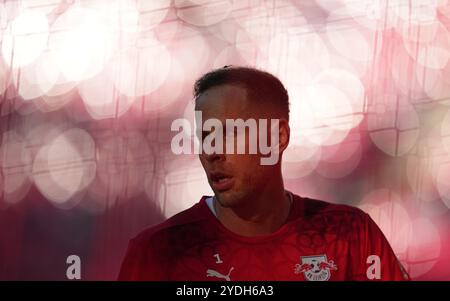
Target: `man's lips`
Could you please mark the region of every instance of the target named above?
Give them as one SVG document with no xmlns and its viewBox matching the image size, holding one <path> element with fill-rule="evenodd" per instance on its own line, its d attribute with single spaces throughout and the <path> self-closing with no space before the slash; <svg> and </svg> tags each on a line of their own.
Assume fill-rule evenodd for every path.
<svg viewBox="0 0 450 301">
<path fill-rule="evenodd" d="M 214 173 L 210 173 L 210 177 L 211 183 L 213 189 L 219 191 L 224 191 L 230 189 L 233 184 L 234 180 L 233 180 L 232 176 L 229 175 L 221 172 L 212 172 Z"/>
</svg>

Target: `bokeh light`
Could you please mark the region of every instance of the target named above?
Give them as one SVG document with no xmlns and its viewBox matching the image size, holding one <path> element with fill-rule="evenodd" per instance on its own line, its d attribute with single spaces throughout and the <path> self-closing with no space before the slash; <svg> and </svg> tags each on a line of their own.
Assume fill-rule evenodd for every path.
<svg viewBox="0 0 450 301">
<path fill-rule="evenodd" d="M 396 28 L 398 32 L 402 35 L 406 43 L 410 42 L 431 43 L 435 39 L 439 29 L 443 27 L 441 23 L 437 22 L 433 22 L 421 23 L 417 24 L 409 22 L 403 22 L 400 26 Z"/>
<path fill-rule="evenodd" d="M 348 0 L 336 1 L 316 0 L 320 5 L 329 11 L 330 15 L 327 19 L 331 20 L 346 20 L 350 19 L 365 28 L 372 30 L 388 30 L 396 26 L 398 17 L 395 12 L 395 3 L 390 1 L 376 1 L 366 0 L 354 1 Z"/>
<path fill-rule="evenodd" d="M 327 39 L 335 50 L 341 55 L 347 59 L 362 62 L 367 62 L 372 61 L 377 53 L 376 52 L 380 50 L 382 45 L 378 45 L 375 47 L 375 42 L 381 43 L 382 40 L 376 40 L 375 32 L 362 32 L 362 30 L 357 27 L 352 27 L 344 26 L 331 22 L 327 24 Z M 352 44 L 352 48 L 348 46 Z"/>
<path fill-rule="evenodd" d="M 1 137 L 0 154 L 0 165 L 2 177 L 0 184 L 2 188 L 0 192 L 5 204 L 0 204 L 0 208 L 4 205 L 13 204 L 17 203 L 25 197 L 31 186 L 32 181 L 29 177 L 31 169 L 32 158 L 30 153 L 25 146 L 25 141 L 21 135 L 14 130 L 10 130 L 3 133 Z"/>
<path fill-rule="evenodd" d="M 103 72 L 94 77 L 84 81 L 78 85 L 78 90 L 85 106 L 88 112 L 93 119 L 99 120 L 109 118 L 117 117 L 121 116 L 129 110 L 132 104 L 134 99 L 120 95 L 119 91 L 116 89 L 114 84 L 106 72 Z"/>
<path fill-rule="evenodd" d="M 450 82 L 448 76 L 450 69 L 450 65 L 448 62 L 444 69 L 436 69 L 430 68 L 423 66 L 417 66 L 415 74 L 418 82 L 424 93 L 429 97 L 433 99 L 440 100 L 444 100 L 444 105 L 446 100 L 450 94 Z"/>
<path fill-rule="evenodd" d="M 450 208 L 450 180 L 449 182 L 450 176 L 450 156 L 448 161 L 449 162 L 440 166 L 439 167 L 439 168 L 435 178 L 436 185 L 441 197 L 443 202 L 447 205 L 448 208 Z"/>
<path fill-rule="evenodd" d="M 9 83 L 8 82 L 8 78 L 9 74 L 8 70 L 0 56 L 0 96 L 5 91 Z M 1 98 L 0 101 L 1 103 Z"/>
<path fill-rule="evenodd" d="M 400 195 L 393 191 L 388 189 L 378 189 L 370 192 L 364 197 L 359 206 L 359 208 L 366 212 L 377 224 L 391 244 L 394 251 L 402 262 L 405 258 L 405 254 L 407 251 L 412 232 L 412 223 L 411 218 L 404 206 Z"/>
<path fill-rule="evenodd" d="M 68 81 L 80 81 L 92 77 L 100 72 L 105 64 L 113 54 L 114 37 L 101 15 L 94 10 L 80 7 L 73 7 L 58 17 L 51 27 L 52 33 L 49 42 L 49 47 L 60 70 L 64 78 Z"/>
<path fill-rule="evenodd" d="M 152 152 L 145 137 L 140 132 L 134 131 L 119 131 L 107 130 L 99 133 L 98 137 L 95 138 L 97 143 L 96 158 L 97 174 L 92 184 L 89 188 L 89 194 L 95 204 L 88 205 L 101 211 L 122 204 L 126 201 L 138 195 L 144 191 L 143 182 L 146 174 L 153 171 L 153 159 Z"/>
<path fill-rule="evenodd" d="M 330 145 L 339 143 L 344 140 L 353 124 L 352 108 L 345 94 L 333 86 L 329 85 L 315 84 L 307 86 L 302 90 L 298 89 L 291 89 L 291 117 L 292 115 L 291 129 L 293 136 L 293 140 L 301 141 L 305 139 L 318 145 Z"/>
<path fill-rule="evenodd" d="M 49 27 L 46 16 L 42 13 L 34 11 L 24 11 L 12 21 L 4 32 L 2 40 L 2 55 L 8 65 L 17 68 L 27 65 L 37 59 L 47 45 Z"/>
<path fill-rule="evenodd" d="M 441 131 L 442 143 L 444 147 L 447 151 L 450 156 L 450 110 L 448 110 L 442 122 L 441 127 Z"/>
<path fill-rule="evenodd" d="M 441 25 L 436 29 L 436 33 L 433 40 L 426 42 L 420 42 L 412 41 L 405 39 L 404 40 L 405 49 L 407 50 L 409 55 L 414 59 L 421 65 L 429 68 L 436 69 L 440 69 L 444 68 L 447 64 L 449 60 L 450 56 L 450 34 L 446 28 Z"/>
<path fill-rule="evenodd" d="M 166 217 L 170 217 L 177 213 L 190 207 L 199 201 L 202 195 L 207 195 L 211 196 L 214 194 L 208 184 L 206 175 L 202 169 L 201 170 L 196 163 L 194 168 L 188 166 L 193 164 L 188 164 L 183 167 L 179 168 L 175 171 L 169 172 L 165 179 L 164 188 L 160 191 L 165 191 L 166 197 L 162 207 L 163 213 Z M 191 179 L 188 182 L 183 180 L 187 178 Z M 179 196 L 185 196 L 182 198 Z"/>
<path fill-rule="evenodd" d="M 406 166 L 407 181 L 412 191 L 421 202 L 445 201 L 445 197 L 441 196 L 436 183 L 442 182 L 442 178 L 445 174 L 445 166 L 449 161 L 449 157 L 442 145 L 441 140 L 433 137 L 428 137 L 421 140 L 416 154 L 408 156 Z M 445 192 L 445 184 L 440 184 L 442 192 Z M 446 212 L 447 208 L 443 207 L 441 211 Z"/>
<path fill-rule="evenodd" d="M 207 70 L 207 65 L 211 57 L 211 48 L 204 36 L 197 30 L 187 27 L 183 27 L 178 31 L 174 40 L 170 45 L 169 49 L 171 57 L 176 57 L 179 63 L 178 67 L 184 70 L 188 70 L 189 78 L 186 78 L 193 81 L 202 73 Z M 197 51 L 192 51 L 193 48 Z"/>
<path fill-rule="evenodd" d="M 402 21 L 414 24 L 427 24 L 432 22 L 436 20 L 437 9 L 441 3 L 444 3 L 448 0 L 418 0 L 411 2 L 405 0 L 401 0 L 400 5 L 396 6 L 394 11 L 397 15 Z"/>
<path fill-rule="evenodd" d="M 356 169 L 362 158 L 362 146 L 356 134 L 356 138 L 348 139 L 343 143 L 322 147 L 322 155 L 321 160 L 316 170 L 319 174 L 327 178 L 337 179 L 347 176 Z"/>
<path fill-rule="evenodd" d="M 404 264 L 405 267 L 413 279 L 430 271 L 438 260 L 441 254 L 441 241 L 440 234 L 431 220 L 423 218 L 413 219 L 408 243 L 408 247 Z"/>
<path fill-rule="evenodd" d="M 315 169 L 319 163 L 321 156 L 321 147 L 317 145 L 313 144 L 308 144 L 306 145 L 290 145 L 285 151 L 283 155 L 283 159 L 282 170 L 283 176 L 287 179 L 296 179 L 304 177 L 310 175 Z"/>
<path fill-rule="evenodd" d="M 370 133 L 370 137 L 376 146 L 385 153 L 394 156 L 400 156 L 408 152 L 416 144 L 419 133 L 419 118 L 415 109 L 406 99 L 393 94 L 378 96 L 370 106 L 368 112 L 368 129 Z"/>
<path fill-rule="evenodd" d="M 177 16 L 184 21 L 190 24 L 197 26 L 209 26 L 217 23 L 223 20 L 229 16 L 232 10 L 233 1 L 229 0 L 214 1 L 202 0 L 175 0 L 174 5 L 177 11 Z"/>
<path fill-rule="evenodd" d="M 408 96 L 412 100 L 419 99 L 423 98 L 423 89 L 416 76 L 415 71 L 417 68 L 416 62 L 409 55 L 405 48 L 401 45 L 395 44 L 394 48 L 390 54 L 391 58 L 389 61 L 386 57 L 385 61 L 391 62 L 390 66 L 391 68 L 390 73 L 384 79 L 385 82 L 391 78 L 396 88 L 394 94 L 402 94 Z M 385 93 L 385 90 L 381 90 Z M 393 44 L 396 42 L 392 42 Z"/>
<path fill-rule="evenodd" d="M 63 132 L 49 143 L 41 147 L 34 160 L 32 171 L 34 181 L 37 187 L 42 194 L 57 207 L 65 209 L 69 209 L 76 205 L 81 200 L 76 195 L 84 192 L 95 176 L 96 169 L 95 156 L 95 143 L 91 136 L 86 131 L 75 128 Z"/>
<path fill-rule="evenodd" d="M 187 80 L 187 74 L 183 68 L 181 68 L 180 64 L 176 58 L 172 58 L 169 72 L 166 78 L 170 78 L 170 82 L 165 80 L 158 88 L 152 92 L 139 98 L 139 101 L 132 102 L 132 110 L 150 115 L 155 115 L 166 111 L 178 105 L 178 101 L 183 95 L 186 90 Z M 174 86 L 178 87 L 175 89 L 172 87 Z"/>
<path fill-rule="evenodd" d="M 112 60 L 112 76 L 115 86 L 119 92 L 129 97 L 140 96 L 150 93 L 160 87 L 167 78 L 171 65 L 171 57 L 165 46 L 154 40 L 154 42 L 150 47 L 139 49 L 130 49 L 122 52 Z"/>
<path fill-rule="evenodd" d="M 247 64 L 253 60 L 248 57 L 254 56 L 257 50 L 251 45 L 252 44 L 248 45 L 243 44 L 239 46 L 229 46 L 221 51 L 214 61 L 213 68 L 220 68 L 226 65 L 234 64 L 239 65 L 249 65 Z"/>
<path fill-rule="evenodd" d="M 25 260 L 9 258 L 11 269 L 0 273 L 8 278 L 21 278 L 44 274 L 53 279 L 60 277 L 60 271 L 35 261 L 31 268 L 26 254 L 16 250 L 39 239 L 42 252 L 61 257 L 61 238 L 54 233 L 71 233 L 93 239 L 78 246 L 89 254 L 101 254 L 101 261 L 86 254 L 88 262 L 86 279 L 115 279 L 127 240 L 147 225 L 154 224 L 191 206 L 204 194 L 212 194 L 196 154 L 175 155 L 170 148 L 174 133 L 170 129 L 174 118 L 186 118 L 186 124 L 194 125 L 193 83 L 199 76 L 212 69 L 230 65 L 254 66 L 277 75 L 286 87 L 290 98 L 290 143 L 283 155 L 282 172 L 288 189 L 302 196 L 359 206 L 377 222 L 413 279 L 426 280 L 450 279 L 450 265 L 445 253 L 449 245 L 448 218 L 450 207 L 450 0 L 389 1 L 355 0 L 324 1 L 260 0 L 245 1 L 225 0 L 85 0 L 69 1 L 47 0 L 21 1 L 5 0 L 0 2 L 0 220 L 19 229 L 15 242 L 0 243 L 0 254 L 21 254 Z M 40 235 L 28 235 L 36 220 L 40 220 Z M 195 147 L 199 143 L 192 128 L 186 137 Z M 71 245 L 82 240 L 71 239 Z"/>
<path fill-rule="evenodd" d="M 304 85 L 310 83 L 313 77 L 329 67 L 330 63 L 330 53 L 323 40 L 317 33 L 307 33 L 293 39 L 292 35 L 286 33 L 282 34 L 280 33 L 269 40 L 267 50 L 265 54 L 257 64 L 262 66 L 267 70 L 277 75 L 288 88 L 293 88 L 298 85 Z M 270 59 L 275 57 L 280 58 L 276 60 Z"/>
<path fill-rule="evenodd" d="M 36 99 L 42 96 L 53 88 L 58 79 L 58 73 L 54 72 L 54 69 L 47 69 L 46 67 L 50 59 L 48 52 L 42 54 L 39 58 L 32 63 L 19 69 L 13 70 L 13 82 L 19 95 L 26 100 Z"/>
<path fill-rule="evenodd" d="M 351 121 L 348 123 L 339 125 L 339 128 L 346 127 L 350 129 L 356 127 L 362 122 L 365 102 L 365 89 L 359 78 L 354 74 L 345 70 L 339 69 L 327 69 L 317 75 L 313 82 L 318 83 L 331 85 L 346 95 L 346 103 L 351 105 L 351 110 L 348 106 L 345 111 L 340 114 L 351 116 Z"/>
</svg>

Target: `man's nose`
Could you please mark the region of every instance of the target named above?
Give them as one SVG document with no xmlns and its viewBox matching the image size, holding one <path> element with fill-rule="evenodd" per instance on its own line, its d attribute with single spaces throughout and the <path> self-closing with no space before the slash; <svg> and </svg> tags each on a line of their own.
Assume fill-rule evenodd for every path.
<svg viewBox="0 0 450 301">
<path fill-rule="evenodd" d="M 225 145 L 225 141 L 224 137 L 217 136 L 216 133 L 214 133 L 209 135 L 213 135 L 212 141 L 215 141 L 212 143 L 207 143 L 202 145 L 203 147 L 203 152 L 207 161 L 211 162 L 218 161 L 224 161 L 226 156 L 225 151 L 226 150 Z"/>
</svg>

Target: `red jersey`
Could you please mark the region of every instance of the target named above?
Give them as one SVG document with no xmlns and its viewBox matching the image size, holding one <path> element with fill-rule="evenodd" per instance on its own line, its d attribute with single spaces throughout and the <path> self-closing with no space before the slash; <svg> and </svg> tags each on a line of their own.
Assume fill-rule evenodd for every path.
<svg viewBox="0 0 450 301">
<path fill-rule="evenodd" d="M 408 276 L 397 259 L 391 247 L 379 228 L 368 215 L 359 209 L 350 206 L 334 204 L 301 197 L 294 195 L 290 213 L 286 223 L 275 232 L 269 235 L 254 237 L 240 236 L 224 227 L 209 208 L 204 197 L 192 207 L 174 216 L 157 226 L 149 228 L 130 241 L 127 252 L 120 271 L 119 280 L 168 280 L 195 281 L 224 280 L 230 281 L 263 280 L 311 281 L 342 280 L 409 280 Z"/>
</svg>

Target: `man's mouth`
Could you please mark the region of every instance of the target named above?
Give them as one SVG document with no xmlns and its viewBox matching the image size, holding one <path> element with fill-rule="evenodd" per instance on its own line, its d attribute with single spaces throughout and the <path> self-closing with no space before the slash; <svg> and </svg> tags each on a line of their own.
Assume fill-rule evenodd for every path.
<svg viewBox="0 0 450 301">
<path fill-rule="evenodd" d="M 210 174 L 211 184 L 213 189 L 219 191 L 224 191 L 230 189 L 233 183 L 233 178 L 229 175 L 219 172 L 215 172 Z"/>
</svg>

